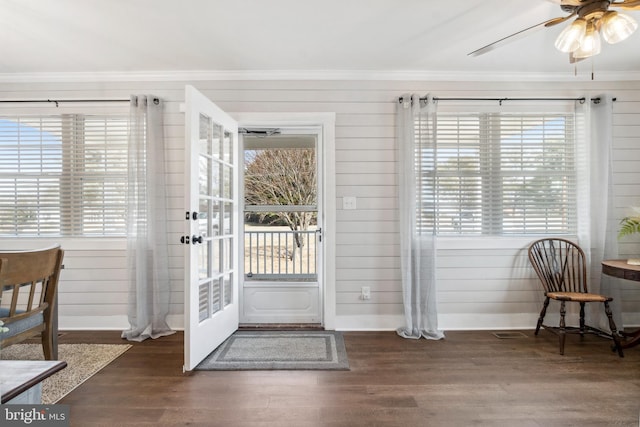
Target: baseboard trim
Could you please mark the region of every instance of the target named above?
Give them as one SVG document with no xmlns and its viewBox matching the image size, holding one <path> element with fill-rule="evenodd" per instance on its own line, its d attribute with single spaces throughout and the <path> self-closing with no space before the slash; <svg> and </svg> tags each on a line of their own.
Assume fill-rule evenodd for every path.
<svg viewBox="0 0 640 427">
<path fill-rule="evenodd" d="M 128 330 L 130 326 L 127 315 L 117 315 L 113 316 L 59 316 L 59 330 Z M 168 315 L 167 322 L 173 330 L 184 330 L 184 315 Z"/>
<path fill-rule="evenodd" d="M 442 314 L 438 315 L 438 326 L 441 331 L 452 330 L 515 330 L 530 329 L 534 328 L 537 320 L 537 314 L 530 313 L 502 315 L 496 314 L 486 314 L 488 315 L 476 314 L 457 313 L 453 314 Z M 355 315 L 353 316 L 336 316 L 336 330 L 349 331 L 374 331 L 395 330 L 403 326 L 405 322 L 403 315 Z"/>
<path fill-rule="evenodd" d="M 456 314 L 439 314 L 438 319 L 439 329 L 443 331 L 452 330 L 521 330 L 534 329 L 538 314 L 528 313 L 504 315 L 494 314 Z M 354 315 L 352 316 L 336 316 L 333 330 L 344 331 L 394 331 L 404 325 L 404 315 Z M 125 330 L 129 328 L 129 323 L 126 315 L 119 315 L 115 316 L 59 316 L 59 330 Z M 625 327 L 632 329 L 640 327 L 640 315 L 632 313 L 624 313 L 623 318 Z M 169 315 L 168 320 L 169 326 L 175 330 L 184 330 L 184 315 Z M 553 323 L 553 316 L 549 315 L 549 322 Z"/>
</svg>

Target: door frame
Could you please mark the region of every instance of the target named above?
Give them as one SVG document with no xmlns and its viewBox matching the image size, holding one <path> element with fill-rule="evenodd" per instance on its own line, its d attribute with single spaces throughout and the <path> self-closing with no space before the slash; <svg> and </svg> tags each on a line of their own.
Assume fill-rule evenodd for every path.
<svg viewBox="0 0 640 427">
<path fill-rule="evenodd" d="M 335 113 L 236 113 L 230 112 L 231 116 L 236 119 L 239 127 L 264 127 L 268 128 L 307 127 L 320 127 L 322 138 L 318 143 L 318 151 L 322 176 L 322 181 L 321 185 L 323 189 L 322 202 L 324 217 L 322 221 L 323 226 L 321 247 L 323 260 L 321 273 L 323 278 L 321 299 L 322 303 L 323 325 L 326 330 L 334 330 L 336 322 L 336 290 L 335 286 L 336 256 L 336 229 L 335 158 Z M 242 259 L 243 253 L 243 245 L 238 245 L 237 259 Z M 238 150 L 243 150 L 239 143 Z"/>
</svg>

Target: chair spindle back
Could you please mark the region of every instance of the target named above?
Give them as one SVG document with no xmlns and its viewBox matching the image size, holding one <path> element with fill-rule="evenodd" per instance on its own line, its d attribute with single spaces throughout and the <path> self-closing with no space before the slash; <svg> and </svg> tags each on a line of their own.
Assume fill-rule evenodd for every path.
<svg viewBox="0 0 640 427">
<path fill-rule="evenodd" d="M 578 292 L 587 293 L 586 257 L 582 249 L 574 243 L 568 240 L 560 238 L 545 238 L 532 243 L 528 251 L 529 258 L 546 292 Z"/>
</svg>

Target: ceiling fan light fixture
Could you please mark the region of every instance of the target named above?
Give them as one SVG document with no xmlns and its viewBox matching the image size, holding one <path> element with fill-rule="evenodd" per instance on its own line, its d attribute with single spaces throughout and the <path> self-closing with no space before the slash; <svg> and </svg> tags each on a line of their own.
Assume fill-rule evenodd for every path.
<svg viewBox="0 0 640 427">
<path fill-rule="evenodd" d="M 580 43 L 580 47 L 571 54 L 575 58 L 585 58 L 593 56 L 599 54 L 601 50 L 601 42 L 599 32 L 597 31 L 593 22 L 589 22 L 587 29 Z"/>
<path fill-rule="evenodd" d="M 562 52 L 568 53 L 574 51 L 580 47 L 581 41 L 585 36 L 587 29 L 587 21 L 582 18 L 577 18 L 559 34 L 555 42 L 556 48 Z"/>
<path fill-rule="evenodd" d="M 638 24 L 631 16 L 625 14 L 621 14 L 615 11 L 607 11 L 600 21 L 601 25 L 600 30 L 604 39 L 610 44 L 614 44 L 624 40 L 636 31 Z"/>
</svg>

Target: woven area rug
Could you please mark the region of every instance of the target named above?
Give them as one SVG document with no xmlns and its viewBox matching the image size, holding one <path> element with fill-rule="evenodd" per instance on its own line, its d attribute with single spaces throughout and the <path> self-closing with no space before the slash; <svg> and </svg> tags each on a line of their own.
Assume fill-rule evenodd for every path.
<svg viewBox="0 0 640 427">
<path fill-rule="evenodd" d="M 46 379 L 42 383 L 42 404 L 52 404 L 57 402 L 92 376 L 98 372 L 130 348 L 131 344 L 58 344 L 58 359 L 67 362 L 67 367 Z M 0 359 L 7 360 L 44 360 L 41 344 L 16 344 L 0 350 Z"/>
<path fill-rule="evenodd" d="M 195 370 L 350 370 L 342 333 L 333 331 L 237 331 L 202 362 L 197 366 Z"/>
</svg>

